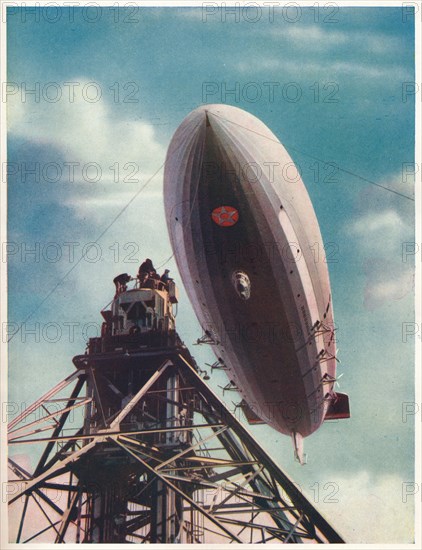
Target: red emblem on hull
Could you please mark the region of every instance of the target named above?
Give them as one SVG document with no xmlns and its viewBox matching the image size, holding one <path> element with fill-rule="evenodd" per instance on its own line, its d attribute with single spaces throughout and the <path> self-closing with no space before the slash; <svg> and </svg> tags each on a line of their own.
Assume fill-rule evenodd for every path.
<svg viewBox="0 0 422 550">
<path fill-rule="evenodd" d="M 233 207 L 229 206 L 221 206 L 214 209 L 211 216 L 213 221 L 218 225 L 222 227 L 228 227 L 232 226 L 236 224 L 239 218 L 239 213 L 237 209 Z"/>
</svg>

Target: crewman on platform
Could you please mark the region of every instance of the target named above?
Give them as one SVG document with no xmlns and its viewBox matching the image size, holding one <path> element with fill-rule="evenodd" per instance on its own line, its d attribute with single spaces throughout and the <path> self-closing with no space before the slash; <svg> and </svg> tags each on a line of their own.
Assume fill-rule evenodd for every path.
<svg viewBox="0 0 422 550">
<path fill-rule="evenodd" d="M 152 263 L 151 259 L 146 259 L 140 266 L 138 271 L 138 275 L 137 275 L 140 285 L 141 289 L 142 288 L 148 278 L 153 276 L 153 275 L 157 273 Z"/>
<path fill-rule="evenodd" d="M 169 275 L 168 275 L 170 271 L 169 269 L 165 269 L 164 273 L 162 274 L 160 278 L 161 282 L 163 282 L 166 286 L 170 279 Z"/>
<path fill-rule="evenodd" d="M 132 279 L 131 276 L 126 273 L 124 273 L 117 276 L 113 279 L 116 289 L 116 296 L 122 292 L 126 291 L 127 289 L 127 283 Z"/>
</svg>

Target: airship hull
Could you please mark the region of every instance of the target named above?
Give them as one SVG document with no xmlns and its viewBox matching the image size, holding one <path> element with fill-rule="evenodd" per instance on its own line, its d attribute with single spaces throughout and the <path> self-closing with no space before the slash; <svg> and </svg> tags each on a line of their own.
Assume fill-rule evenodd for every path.
<svg viewBox="0 0 422 550">
<path fill-rule="evenodd" d="M 323 242 L 314 210 L 304 185 L 288 153 L 273 133 L 258 119 L 237 108 L 221 105 L 210 105 L 194 110 L 179 126 L 170 144 L 165 165 L 164 192 L 168 228 L 179 271 L 196 314 L 229 378 L 256 415 L 282 433 L 304 438 L 314 432 L 322 423 L 332 400 L 336 366 L 332 306 L 328 272 L 323 253 Z"/>
</svg>

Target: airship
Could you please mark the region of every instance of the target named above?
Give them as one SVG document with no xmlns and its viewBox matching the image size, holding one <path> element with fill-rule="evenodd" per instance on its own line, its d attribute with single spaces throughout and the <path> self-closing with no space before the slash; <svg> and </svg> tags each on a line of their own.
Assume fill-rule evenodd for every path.
<svg viewBox="0 0 422 550">
<path fill-rule="evenodd" d="M 226 370 L 230 383 L 240 394 L 242 407 L 250 423 L 265 423 L 292 438 L 296 459 L 303 463 L 303 439 L 317 430 L 325 420 L 350 417 L 348 396 L 336 391 L 336 336 L 329 276 L 322 237 L 314 209 L 300 173 L 283 145 L 262 121 L 240 108 L 219 104 L 201 106 L 193 111 L 183 120 L 171 139 L 166 158 L 164 176 L 164 199 L 167 223 L 172 247 L 183 284 L 203 331 L 201 342 L 210 343 L 217 358 L 216 364 Z"/>
</svg>

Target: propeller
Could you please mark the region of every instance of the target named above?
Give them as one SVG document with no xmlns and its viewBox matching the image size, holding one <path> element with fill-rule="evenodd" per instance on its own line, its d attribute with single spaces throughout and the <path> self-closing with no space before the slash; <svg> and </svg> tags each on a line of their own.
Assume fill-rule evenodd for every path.
<svg viewBox="0 0 422 550">
<path fill-rule="evenodd" d="M 340 375 L 336 377 L 335 382 L 335 386 L 339 388 L 340 388 L 340 385 L 338 381 L 344 374 L 345 373 L 341 373 Z"/>
<path fill-rule="evenodd" d="M 205 363 L 207 366 L 211 368 L 211 372 L 216 369 L 219 370 L 227 370 L 227 368 L 223 362 L 222 360 L 218 359 L 213 364 L 207 363 Z"/>
</svg>

